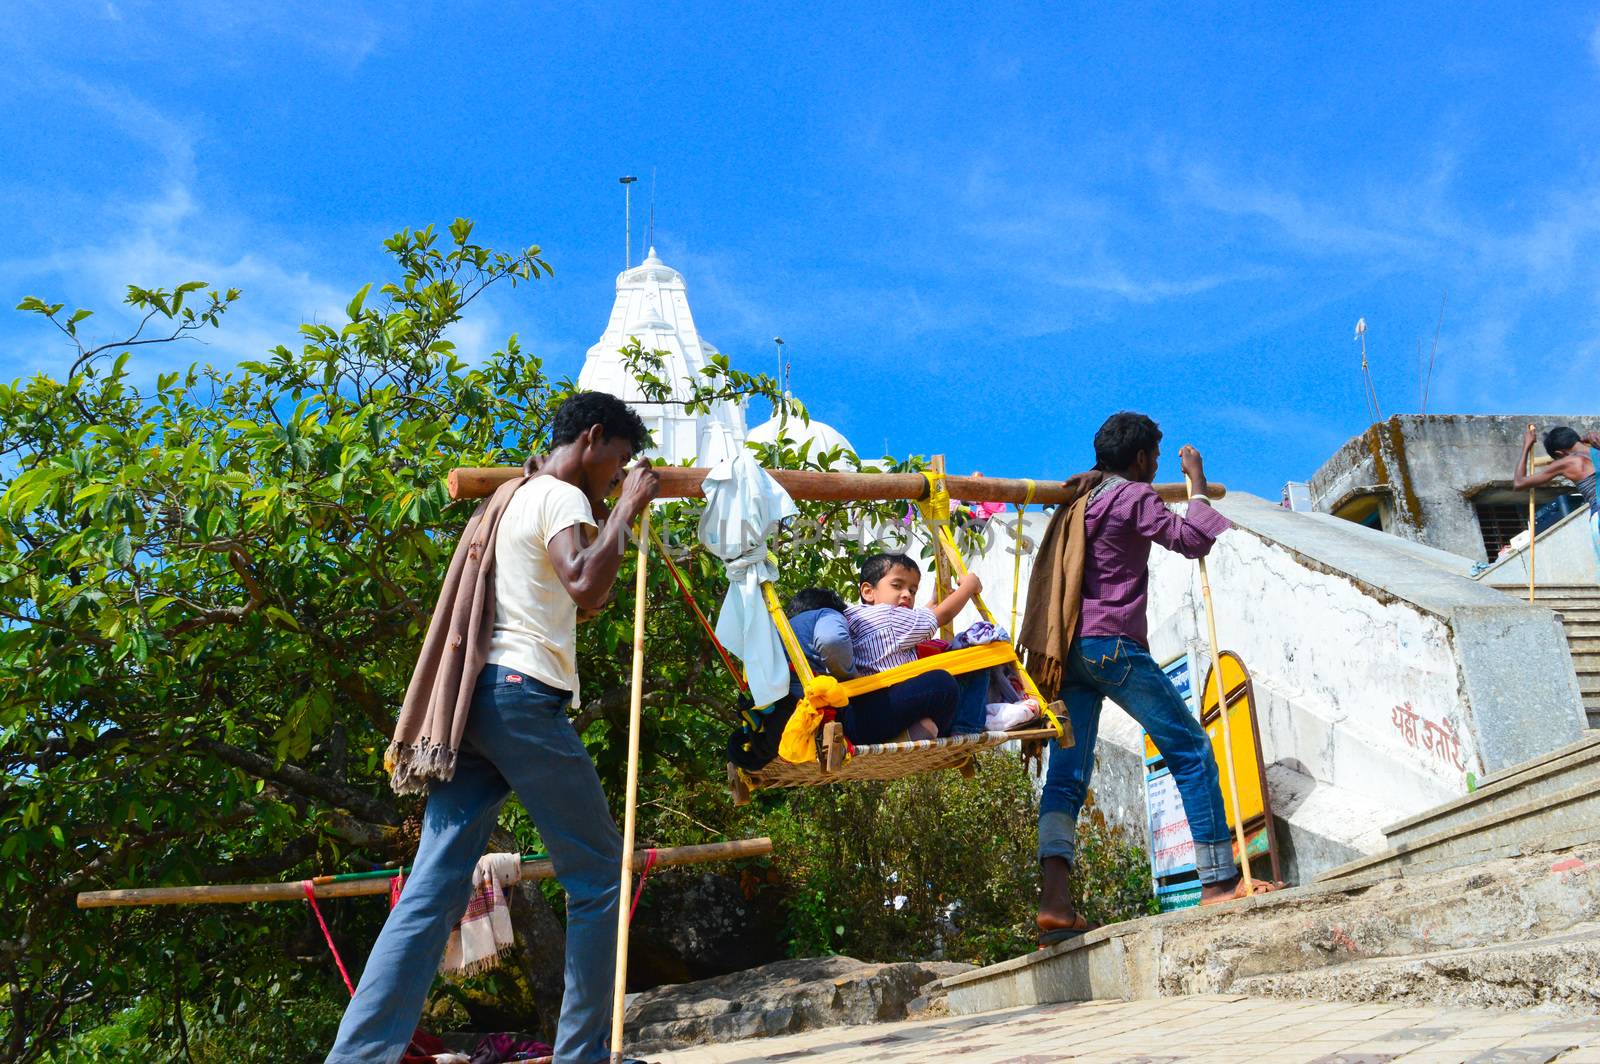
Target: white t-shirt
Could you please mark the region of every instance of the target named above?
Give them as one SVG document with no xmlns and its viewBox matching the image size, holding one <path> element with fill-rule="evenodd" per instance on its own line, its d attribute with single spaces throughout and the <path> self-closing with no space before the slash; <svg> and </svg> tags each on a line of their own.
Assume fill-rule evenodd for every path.
<svg viewBox="0 0 1600 1064">
<path fill-rule="evenodd" d="M 579 683 L 576 666 L 577 607 L 559 579 L 549 557 L 548 544 L 557 534 L 577 524 L 597 528 L 589 501 L 580 489 L 554 476 L 537 476 L 515 492 L 497 526 L 495 544 L 495 618 L 487 663 L 519 670 L 556 688 L 571 691 L 574 705 L 578 704 Z"/>
</svg>

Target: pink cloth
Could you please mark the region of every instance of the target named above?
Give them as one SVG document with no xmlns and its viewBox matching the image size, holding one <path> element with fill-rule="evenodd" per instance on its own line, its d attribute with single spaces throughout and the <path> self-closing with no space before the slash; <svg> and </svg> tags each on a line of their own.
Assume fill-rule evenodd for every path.
<svg viewBox="0 0 1600 1064">
<path fill-rule="evenodd" d="M 1088 502 L 1085 517 L 1086 550 L 1078 635 L 1083 636 L 1120 636 L 1148 646 L 1147 597 L 1149 556 L 1152 542 L 1192 559 L 1206 556 L 1218 536 L 1232 524 L 1204 500 L 1193 501 L 1185 518 L 1168 509 L 1150 485 L 1126 481 L 1109 488 Z"/>
</svg>

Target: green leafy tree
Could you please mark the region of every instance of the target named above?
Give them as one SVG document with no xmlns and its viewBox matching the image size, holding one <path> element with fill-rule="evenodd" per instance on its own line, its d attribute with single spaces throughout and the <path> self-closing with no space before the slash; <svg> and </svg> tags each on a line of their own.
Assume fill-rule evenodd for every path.
<svg viewBox="0 0 1600 1064">
<path fill-rule="evenodd" d="M 130 288 L 126 301 L 143 319 L 123 341 L 90 346 L 81 332 L 90 313 L 30 298 L 19 307 L 53 322 L 73 347 L 69 371 L 0 388 L 0 856 L 0 992 L 7 1059 L 35 1060 L 71 1028 L 90 1026 L 136 999 L 152 1038 L 186 1047 L 191 1024 L 237 1024 L 296 996 L 343 997 L 303 912 L 294 908 L 73 910 L 75 893 L 94 888 L 284 878 L 406 860 L 414 850 L 420 801 L 390 794 L 380 761 L 449 553 L 472 504 L 451 504 L 443 485 L 452 466 L 517 464 L 546 438 L 551 412 L 571 388 L 510 340 L 476 365 L 458 358 L 448 331 L 490 286 L 528 283 L 549 273 L 537 247 L 507 255 L 473 243 L 468 221 L 406 232 L 385 243 L 399 277 L 354 295 L 343 323 L 302 325 L 300 344 L 227 369 L 198 364 L 137 386 L 134 359 L 145 344 L 176 343 L 217 326 L 240 293 L 190 281 L 171 290 Z M 733 686 L 659 567 L 652 571 L 645 794 L 719 765 L 722 742 L 737 713 Z M 623 606 L 584 628 L 581 666 L 587 697 L 576 718 L 613 793 L 619 793 L 632 621 Z M 541 893 L 524 890 L 517 909 L 523 963 L 482 995 L 527 1021 L 548 1023 L 560 994 L 561 922 Z M 692 409 L 774 392 L 771 380 L 739 373 L 719 356 L 686 398 L 667 395 L 657 356 L 633 346 L 628 353 L 647 385 Z M 372 902 L 329 906 L 346 951 L 358 959 L 383 913 Z M 802 577 L 844 583 L 849 552 L 806 548 Z M 513 807 L 495 845 L 536 850 L 537 835 Z M 692 544 L 692 506 L 665 506 L 661 519 L 670 538 Z M 718 568 L 691 550 L 683 558 L 709 598 L 720 591 Z M 786 454 L 769 457 L 819 467 L 841 457 Z M 843 521 L 845 507 L 807 505 L 811 517 Z"/>
</svg>

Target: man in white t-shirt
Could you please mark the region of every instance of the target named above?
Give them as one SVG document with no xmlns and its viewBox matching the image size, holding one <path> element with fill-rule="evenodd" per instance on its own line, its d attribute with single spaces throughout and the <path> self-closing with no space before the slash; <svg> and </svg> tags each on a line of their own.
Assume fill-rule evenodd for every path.
<svg viewBox="0 0 1600 1064">
<path fill-rule="evenodd" d="M 452 779 L 431 784 L 414 868 L 372 951 L 327 1061 L 331 1064 L 395 1064 L 408 1044 L 450 932 L 470 898 L 472 868 L 484 852 L 504 799 L 515 790 L 539 831 L 567 897 L 565 991 L 554 1049 L 560 1064 L 600 1064 L 611 1059 L 607 1045 L 612 1000 L 621 840 L 591 759 L 567 716 L 579 693 L 575 645 L 578 614 L 605 606 L 628 544 L 628 526 L 658 493 L 658 476 L 642 461 L 622 478 L 625 466 L 647 443 L 644 423 L 620 399 L 602 392 L 580 392 L 568 399 L 555 414 L 551 449 L 533 478 L 517 490 L 495 529 L 495 615 L 487 662 L 479 675 Z M 598 525 L 594 515 L 621 480 L 620 495 L 609 519 Z"/>
</svg>

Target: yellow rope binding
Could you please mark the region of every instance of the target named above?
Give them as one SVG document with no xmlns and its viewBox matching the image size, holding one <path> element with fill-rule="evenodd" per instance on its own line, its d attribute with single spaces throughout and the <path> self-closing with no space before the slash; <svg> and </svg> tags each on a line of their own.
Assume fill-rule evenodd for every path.
<svg viewBox="0 0 1600 1064">
<path fill-rule="evenodd" d="M 950 500 L 943 475 L 936 472 L 924 471 L 923 475 L 930 485 L 930 496 L 927 502 L 918 504 L 934 535 L 935 548 L 943 553 L 948 560 L 957 579 L 965 575 L 968 569 L 951 532 L 950 515 Z M 1034 698 L 1058 739 L 1066 736 L 1066 728 L 1043 695 L 1022 663 L 1019 650 L 1016 655 L 1016 667 L 1028 695 Z M 974 597 L 974 605 L 983 619 L 993 624 L 995 618 L 980 593 Z M 1014 582 L 1020 579 L 1020 551 L 1015 571 Z M 1027 500 L 1031 501 L 1035 488 L 1034 482 L 1030 480 Z M 1013 604 L 1013 624 L 1015 607 L 1015 590 Z M 1013 642 L 1018 637 L 1012 632 Z"/>
</svg>

